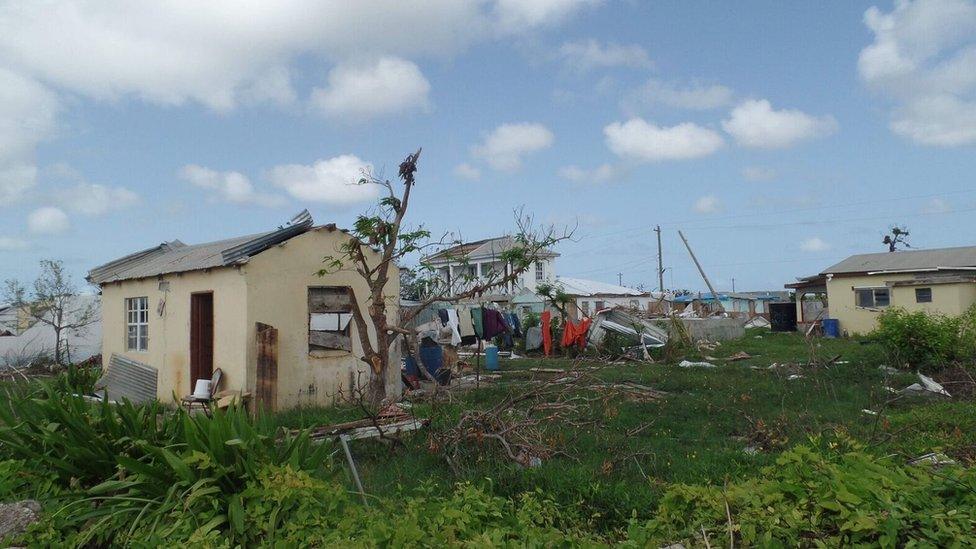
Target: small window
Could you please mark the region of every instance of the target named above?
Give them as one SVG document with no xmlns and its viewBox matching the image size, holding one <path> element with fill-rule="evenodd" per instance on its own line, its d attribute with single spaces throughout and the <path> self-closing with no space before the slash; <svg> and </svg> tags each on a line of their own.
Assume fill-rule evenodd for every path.
<svg viewBox="0 0 976 549">
<path fill-rule="evenodd" d="M 589 315 L 590 312 L 589 307 L 589 302 L 587 301 L 581 301 L 580 305 L 581 311 L 582 311 L 584 315 Z"/>
<path fill-rule="evenodd" d="M 125 299 L 126 311 L 126 349 L 129 351 L 135 351 L 144 352 L 148 351 L 148 319 L 149 315 L 148 302 L 148 297 L 136 297 Z"/>
<path fill-rule="evenodd" d="M 535 262 L 535 278 L 537 282 L 542 282 L 544 279 L 544 266 L 542 262 Z"/>
<path fill-rule="evenodd" d="M 916 288 L 915 293 L 916 303 L 932 303 L 932 288 Z"/>
<path fill-rule="evenodd" d="M 856 307 L 871 308 L 886 307 L 890 305 L 890 294 L 888 288 L 864 288 L 855 290 Z"/>
<path fill-rule="evenodd" d="M 605 302 L 603 301 L 596 301 L 595 303 L 594 310 L 597 311 L 603 310 L 605 307 Z"/>
<path fill-rule="evenodd" d="M 344 287 L 309 287 L 308 292 L 309 334 L 309 351 L 326 350 L 338 350 L 351 351 L 350 325 L 352 317 L 352 300 L 350 288 Z"/>
</svg>

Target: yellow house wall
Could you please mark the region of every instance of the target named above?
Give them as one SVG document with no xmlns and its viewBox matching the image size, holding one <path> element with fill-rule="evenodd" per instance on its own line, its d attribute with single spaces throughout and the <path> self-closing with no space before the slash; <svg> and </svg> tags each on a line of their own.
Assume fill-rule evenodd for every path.
<svg viewBox="0 0 976 549">
<path fill-rule="evenodd" d="M 247 312 L 247 366 L 249 386 L 253 387 L 256 377 L 256 323 L 269 324 L 278 330 L 278 382 L 277 403 L 279 410 L 301 406 L 329 405 L 350 394 L 350 383 L 363 388 L 370 378 L 369 367 L 360 358 L 363 354 L 355 322 L 351 323 L 352 352 L 338 351 L 316 351 L 311 355 L 308 348 L 309 316 L 307 300 L 309 286 L 347 286 L 353 288 L 363 314 L 368 316 L 367 305 L 368 287 L 355 271 L 343 271 L 322 277 L 315 273 L 323 267 L 322 257 L 337 254 L 338 247 L 347 236 L 340 231 L 317 228 L 254 256 L 245 267 L 249 300 Z M 388 315 L 397 315 L 399 288 L 398 269 L 392 265 L 388 289 Z M 394 362 L 388 372 L 387 395 L 398 393 L 400 389 L 399 353 L 394 353 Z M 370 337 L 375 342 L 375 334 L 371 329 Z"/>
<path fill-rule="evenodd" d="M 841 331 L 850 334 L 866 334 L 876 327 L 877 317 L 884 309 L 880 308 L 872 309 L 856 307 L 854 287 L 885 287 L 886 283 L 916 279 L 914 274 L 902 274 L 834 276 L 827 283 L 828 298 L 830 317 L 839 319 Z M 961 314 L 976 301 L 976 283 L 956 283 L 954 284 L 938 284 L 891 288 L 890 306 L 903 308 L 909 311 L 924 311 L 955 316 Z M 918 287 L 932 288 L 932 303 L 916 303 L 914 290 Z"/>
<path fill-rule="evenodd" d="M 236 268 L 231 267 L 163 276 L 162 280 L 169 283 L 168 291 L 159 291 L 160 280 L 156 278 L 109 283 L 102 286 L 102 332 L 103 366 L 107 367 L 113 352 L 158 369 L 157 397 L 164 402 L 172 402 L 192 392 L 190 376 L 190 295 L 197 292 L 214 292 L 214 368 L 221 368 L 224 374 L 222 387 L 226 389 L 241 389 L 245 387 L 247 290 L 243 273 Z M 148 352 L 126 351 L 125 298 L 148 296 L 149 307 Z M 157 307 L 162 299 L 166 304 L 162 315 L 157 314 Z"/>
</svg>

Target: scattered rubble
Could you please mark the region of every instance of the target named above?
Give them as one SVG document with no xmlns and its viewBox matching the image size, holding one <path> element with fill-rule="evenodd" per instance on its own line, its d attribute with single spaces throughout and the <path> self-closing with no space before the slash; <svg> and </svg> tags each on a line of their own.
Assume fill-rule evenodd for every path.
<svg viewBox="0 0 976 549">
<path fill-rule="evenodd" d="M 740 351 L 730 356 L 723 359 L 729 361 L 736 361 L 749 359 L 754 357 L 751 355 L 744 351 Z"/>
<path fill-rule="evenodd" d="M 939 467 L 947 465 L 953 465 L 957 463 L 956 461 L 942 453 L 928 453 L 909 460 L 907 464 L 914 465 L 929 465 L 933 467 Z"/>
<path fill-rule="evenodd" d="M 931 378 L 920 373 L 916 373 L 921 383 L 915 383 L 906 387 L 899 392 L 906 394 L 924 396 L 931 396 L 936 395 L 940 396 L 951 397 L 950 393 L 940 384 L 935 381 Z"/>
<path fill-rule="evenodd" d="M 711 368 L 716 368 L 717 366 L 709 362 L 700 361 L 698 362 L 694 362 L 686 360 L 682 360 L 678 365 L 679 367 L 686 368 L 696 367 Z"/>
</svg>

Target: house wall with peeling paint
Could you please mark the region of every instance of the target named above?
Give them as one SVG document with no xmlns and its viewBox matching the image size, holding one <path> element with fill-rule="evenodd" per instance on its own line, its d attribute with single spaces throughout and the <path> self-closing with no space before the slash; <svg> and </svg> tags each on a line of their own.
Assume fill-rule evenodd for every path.
<svg viewBox="0 0 976 549">
<path fill-rule="evenodd" d="M 322 277 L 315 273 L 324 266 L 322 259 L 326 256 L 336 254 L 343 240 L 349 238 L 343 232 L 322 227 L 314 229 L 253 257 L 245 267 L 248 293 L 247 364 L 249 387 L 255 385 L 257 361 L 255 324 L 259 322 L 273 326 L 278 330 L 278 380 L 277 401 L 279 409 L 303 406 L 330 405 L 341 397 L 348 397 L 351 386 L 364 388 L 370 377 L 369 366 L 361 360 L 363 354 L 355 322 L 350 323 L 352 352 L 337 350 L 309 350 L 309 323 L 308 288 L 318 286 L 352 287 L 363 315 L 368 316 L 366 297 L 369 293 L 367 284 L 353 269 L 345 270 Z M 388 315 L 395 321 L 399 299 L 399 277 L 397 267 L 391 266 L 387 308 Z M 399 353 L 394 353 L 394 362 L 388 371 L 387 394 L 398 393 L 401 385 Z M 371 331 L 369 336 L 375 342 L 375 333 Z"/>
<path fill-rule="evenodd" d="M 835 275 L 827 281 L 828 300 L 830 316 L 839 320 L 842 333 L 855 334 L 865 334 L 873 330 L 877 325 L 877 318 L 885 308 L 881 307 L 866 308 L 856 306 L 855 288 L 885 288 L 892 283 L 918 280 L 919 276 L 911 273 L 900 274 L 850 275 Z M 966 311 L 976 300 L 976 283 L 968 282 L 942 284 L 929 284 L 921 283 L 911 286 L 896 286 L 890 288 L 890 307 L 900 307 L 910 311 L 922 311 L 957 316 Z M 932 301 L 928 303 L 917 303 L 915 296 L 915 288 L 932 288 Z"/>
<path fill-rule="evenodd" d="M 190 374 L 190 312 L 191 294 L 199 292 L 214 292 L 214 368 L 220 368 L 224 375 L 222 388 L 239 389 L 246 387 L 245 366 L 247 356 L 246 352 L 247 290 L 243 271 L 235 267 L 225 267 L 206 271 L 196 271 L 150 278 L 109 283 L 102 286 L 102 331 L 103 367 L 107 368 L 112 354 L 115 353 L 156 368 L 159 372 L 157 395 L 162 402 L 171 402 L 192 393 Z M 145 296 L 149 298 L 148 351 L 130 351 L 126 349 L 126 322 L 125 299 Z M 165 303 L 160 313 L 160 302 Z"/>
</svg>

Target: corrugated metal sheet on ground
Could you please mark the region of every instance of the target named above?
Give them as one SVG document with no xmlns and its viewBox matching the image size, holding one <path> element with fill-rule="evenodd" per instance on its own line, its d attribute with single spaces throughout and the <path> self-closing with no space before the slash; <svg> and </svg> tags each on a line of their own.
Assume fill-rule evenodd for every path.
<svg viewBox="0 0 976 549">
<path fill-rule="evenodd" d="M 156 399 L 157 393 L 158 373 L 157 369 L 142 363 L 114 354 L 111 357 L 108 370 L 95 386 L 105 390 L 107 399 L 111 401 L 120 401 L 127 399 L 136 403 L 141 403 Z"/>
</svg>

